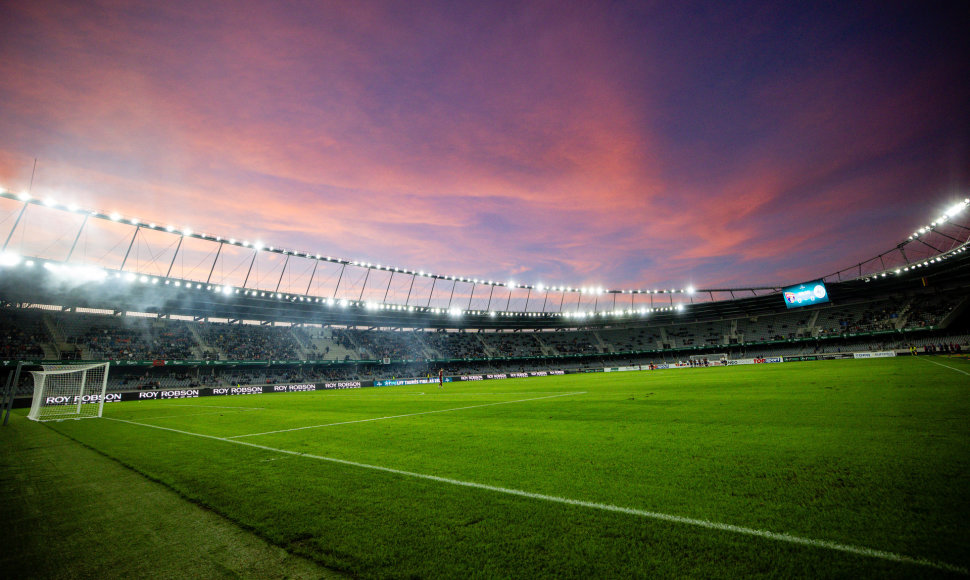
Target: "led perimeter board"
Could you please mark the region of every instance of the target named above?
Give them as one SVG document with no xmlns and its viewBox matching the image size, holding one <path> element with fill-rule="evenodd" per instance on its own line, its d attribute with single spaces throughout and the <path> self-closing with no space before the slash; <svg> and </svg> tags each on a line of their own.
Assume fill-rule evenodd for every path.
<svg viewBox="0 0 970 580">
<path fill-rule="evenodd" d="M 787 309 L 829 302 L 828 293 L 823 281 L 821 280 L 817 280 L 792 286 L 783 289 L 783 294 Z"/>
</svg>

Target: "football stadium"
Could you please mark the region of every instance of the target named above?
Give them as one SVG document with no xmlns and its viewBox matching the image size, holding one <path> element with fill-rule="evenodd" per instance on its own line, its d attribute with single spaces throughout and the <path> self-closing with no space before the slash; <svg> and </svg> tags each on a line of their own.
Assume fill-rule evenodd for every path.
<svg viewBox="0 0 970 580">
<path fill-rule="evenodd" d="M 4 424 L 5 573 L 11 577 L 738 577 L 965 577 L 970 569 L 968 386 L 970 382 L 970 228 L 965 198 L 876 257 L 784 286 L 740 288 L 578 288 L 480 279 L 356 261 L 76 207 L 6 191 L 0 193 L 4 245 L 0 267 Z"/>
<path fill-rule="evenodd" d="M 970 574 L 970 75 L 966 2 L 709 2 L 391 1 L 8 0 L 0 12 L 0 579 L 364 579 L 967 578 Z"/>
</svg>

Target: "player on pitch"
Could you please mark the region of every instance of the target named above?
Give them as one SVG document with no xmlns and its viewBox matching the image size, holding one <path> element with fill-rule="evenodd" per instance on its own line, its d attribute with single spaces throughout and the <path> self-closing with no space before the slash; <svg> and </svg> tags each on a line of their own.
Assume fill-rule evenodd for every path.
<svg viewBox="0 0 970 580">
<path fill-rule="evenodd" d="M 439 388 L 443 388 L 443 369 L 439 369 Z"/>
</svg>

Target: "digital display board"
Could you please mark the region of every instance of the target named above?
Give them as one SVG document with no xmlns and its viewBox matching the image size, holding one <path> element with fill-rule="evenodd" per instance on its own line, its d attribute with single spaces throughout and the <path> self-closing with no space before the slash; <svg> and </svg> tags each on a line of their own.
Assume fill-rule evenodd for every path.
<svg viewBox="0 0 970 580">
<path fill-rule="evenodd" d="M 828 293 L 823 280 L 817 280 L 788 287 L 783 289 L 783 295 L 787 309 L 829 302 Z"/>
</svg>

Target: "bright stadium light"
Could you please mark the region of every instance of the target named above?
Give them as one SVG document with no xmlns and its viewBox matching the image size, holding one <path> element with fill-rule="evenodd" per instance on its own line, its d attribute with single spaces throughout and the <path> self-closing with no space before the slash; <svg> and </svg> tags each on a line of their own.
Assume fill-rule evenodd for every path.
<svg viewBox="0 0 970 580">
<path fill-rule="evenodd" d="M 109 216 L 109 218 L 113 221 L 118 221 L 121 219 L 121 215 L 116 212 L 112 212 Z"/>
<path fill-rule="evenodd" d="M 967 204 L 964 200 L 951 206 L 945 211 L 944 215 L 949 218 L 954 216 L 962 212 L 966 208 Z"/>
<path fill-rule="evenodd" d="M 22 193 L 18 194 L 18 199 L 25 202 L 30 200 L 31 199 L 31 195 L 29 193 L 25 192 L 20 192 Z"/>
<path fill-rule="evenodd" d="M 14 252 L 6 251 L 0 254 L 0 266 L 14 266 L 18 265 L 22 261 L 22 257 L 18 254 Z"/>
</svg>

